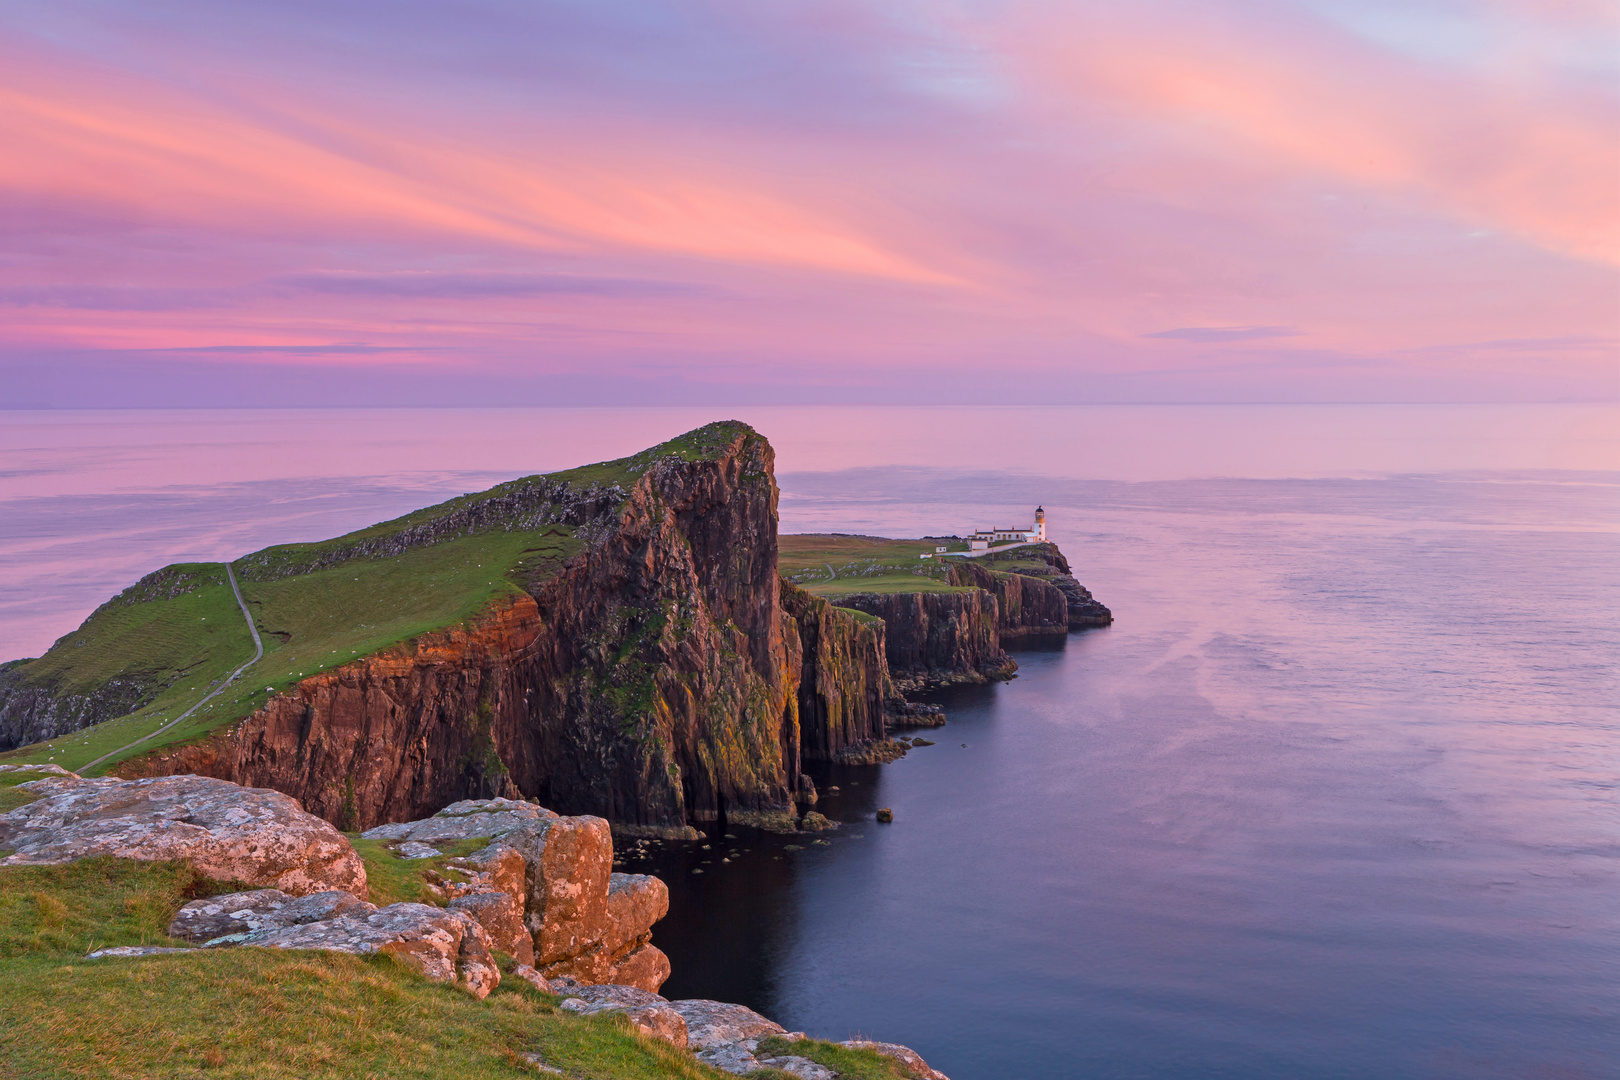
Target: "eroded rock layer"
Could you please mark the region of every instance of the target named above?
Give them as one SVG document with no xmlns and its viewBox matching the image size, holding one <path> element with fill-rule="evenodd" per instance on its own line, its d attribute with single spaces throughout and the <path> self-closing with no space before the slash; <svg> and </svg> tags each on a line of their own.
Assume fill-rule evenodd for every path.
<svg viewBox="0 0 1620 1080">
<path fill-rule="evenodd" d="M 785 581 L 780 582 L 783 607 L 796 626 L 802 660 L 798 680 L 798 701 L 803 758 L 815 760 L 835 760 L 840 752 L 853 745 L 885 738 L 885 702 L 894 696 L 885 651 L 886 624 L 874 619 L 865 619 Z"/>
<path fill-rule="evenodd" d="M 861 593 L 839 597 L 836 603 L 881 618 L 885 624 L 885 649 L 891 677 L 902 689 L 923 685 L 1010 677 L 1018 666 L 1001 648 L 996 597 L 979 589 L 973 592 Z"/>
</svg>

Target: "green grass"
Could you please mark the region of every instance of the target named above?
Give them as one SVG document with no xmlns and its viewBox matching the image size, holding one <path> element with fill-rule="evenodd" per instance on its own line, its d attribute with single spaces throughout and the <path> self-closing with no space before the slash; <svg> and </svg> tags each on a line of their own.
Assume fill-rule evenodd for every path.
<svg viewBox="0 0 1620 1080">
<path fill-rule="evenodd" d="M 92 691 L 115 677 L 162 683 L 189 676 L 191 683 L 213 672 L 209 662 L 218 655 L 242 652 L 243 658 L 251 653 L 250 639 L 220 564 L 178 564 L 171 570 L 190 573 L 204 581 L 198 589 L 176 597 L 131 603 L 109 602 L 81 627 L 67 635 L 43 657 L 29 662 L 29 680 L 49 681 L 64 692 Z"/>
<path fill-rule="evenodd" d="M 779 567 L 781 575 L 816 595 L 829 598 L 861 593 L 957 592 L 968 591 L 946 583 L 949 565 L 933 559 L 922 559 L 919 555 L 935 550 L 934 540 L 900 540 L 872 537 L 823 534 L 790 534 L 779 536 Z"/>
<path fill-rule="evenodd" d="M 473 853 L 489 845 L 488 837 L 433 844 L 443 855 L 426 859 L 406 860 L 388 850 L 386 841 L 365 839 L 351 832 L 348 837 L 365 864 L 371 902 L 381 906 L 402 902 L 427 903 L 442 907 L 442 902 L 427 891 L 427 871 L 443 874 L 450 859 Z"/>
<path fill-rule="evenodd" d="M 0 869 L 0 1073 L 9 1079 L 223 1077 L 262 1080 L 317 1078 L 514 1078 L 535 1076 L 518 1055 L 536 1051 L 550 1064 L 580 1078 L 720 1080 L 723 1076 L 673 1048 L 634 1036 L 621 1018 L 578 1018 L 556 1010 L 555 1000 L 510 977 L 482 1003 L 454 988 L 429 982 L 385 957 L 257 949 L 227 949 L 136 959 L 85 960 L 88 950 L 112 945 L 171 944 L 164 931 L 178 905 L 215 887 L 183 865 L 100 858 L 67 865 Z"/>
<path fill-rule="evenodd" d="M 196 738 L 243 718 L 298 681 L 432 631 L 473 619 L 491 604 L 512 595 L 578 550 L 580 544 L 559 525 L 537 532 L 487 532 L 410 550 L 388 559 L 357 559 L 334 567 L 265 582 L 243 581 L 240 586 L 265 643 L 265 655 L 226 693 L 176 727 L 97 768 L 102 773 L 123 758 Z M 147 705 L 122 718 L 0 755 L 9 762 L 54 762 L 74 770 L 158 728 L 185 711 L 252 654 L 251 638 L 228 587 L 222 584 L 174 599 L 108 609 L 121 624 L 137 622 L 129 613 L 141 613 L 140 624 L 196 663 Z M 128 635 L 102 632 L 100 612 L 80 632 L 113 646 Z M 205 624 L 195 614 L 200 610 L 212 611 Z M 84 667 L 106 661 L 89 656 Z"/>
<path fill-rule="evenodd" d="M 975 591 L 970 587 L 957 587 L 937 579 L 900 573 L 891 573 L 872 576 L 850 576 L 802 585 L 808 591 L 829 600 L 860 593 L 957 593 Z"/>
</svg>

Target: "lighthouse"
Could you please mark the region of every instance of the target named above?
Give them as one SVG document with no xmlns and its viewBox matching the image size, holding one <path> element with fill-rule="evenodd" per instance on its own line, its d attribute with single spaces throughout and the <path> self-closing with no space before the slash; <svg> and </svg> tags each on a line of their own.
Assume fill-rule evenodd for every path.
<svg viewBox="0 0 1620 1080">
<path fill-rule="evenodd" d="M 1044 508 L 1039 505 L 1035 513 L 1034 526 L 1031 535 L 1031 539 L 1038 542 L 1045 542 L 1046 538 L 1046 528 Z"/>
</svg>

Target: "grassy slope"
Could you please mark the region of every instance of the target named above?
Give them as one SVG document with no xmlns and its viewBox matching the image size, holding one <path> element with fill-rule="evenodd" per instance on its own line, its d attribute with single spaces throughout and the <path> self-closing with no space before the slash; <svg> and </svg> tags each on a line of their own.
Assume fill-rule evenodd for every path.
<svg viewBox="0 0 1620 1080">
<path fill-rule="evenodd" d="M 722 1076 L 667 1045 L 637 1038 L 613 1018 L 581 1019 L 558 1011 L 553 1000 L 510 978 L 482 1003 L 453 988 L 428 982 L 387 958 L 257 949 L 211 950 L 193 955 L 87 961 L 85 952 L 107 945 L 168 943 L 163 931 L 176 908 L 206 886 L 186 866 L 100 858 L 63 866 L 0 869 L 0 1074 L 10 1078 L 228 1077 L 279 1080 L 298 1078 L 512 1078 L 535 1075 L 518 1055 L 533 1051 L 572 1076 L 636 1080 L 673 1077 L 714 1080 Z"/>
<path fill-rule="evenodd" d="M 945 583 L 948 565 L 918 557 L 925 552 L 933 552 L 934 542 L 922 540 L 904 540 L 823 534 L 790 534 L 779 536 L 780 571 L 784 577 L 816 595 L 830 598 L 860 592 L 896 593 L 969 591 Z"/>
<path fill-rule="evenodd" d="M 263 638 L 267 654 L 226 694 L 178 726 L 132 750 L 131 755 L 196 737 L 249 715 L 269 698 L 304 677 L 471 618 L 500 597 L 517 594 L 535 567 L 569 556 L 579 545 L 559 526 L 539 532 L 484 532 L 409 551 L 389 559 L 359 559 L 311 573 L 264 582 L 242 582 L 242 589 Z M 149 650 L 157 656 L 182 655 L 192 667 L 148 705 L 127 716 L 3 755 L 6 761 L 53 761 L 72 770 L 153 730 L 183 712 L 252 653 L 251 639 L 227 585 L 211 586 L 181 597 L 110 609 L 119 622 L 139 624 L 161 642 Z M 86 682 L 115 662 L 115 649 L 128 636 L 103 632 L 100 615 L 76 633 L 107 643 L 106 654 L 79 649 L 67 653 L 75 677 Z M 196 612 L 209 611 L 205 624 Z"/>
</svg>

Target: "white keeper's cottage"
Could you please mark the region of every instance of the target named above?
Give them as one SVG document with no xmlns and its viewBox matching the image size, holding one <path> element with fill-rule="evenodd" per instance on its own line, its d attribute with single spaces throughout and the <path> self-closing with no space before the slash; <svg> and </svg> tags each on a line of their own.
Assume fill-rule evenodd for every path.
<svg viewBox="0 0 1620 1080">
<path fill-rule="evenodd" d="M 1008 528 L 1000 529 L 980 530 L 974 533 L 968 538 L 970 551 L 987 550 L 990 544 L 1008 542 L 1017 543 L 1044 542 L 1046 538 L 1046 527 L 1044 507 L 1038 506 L 1034 516 L 1034 523 L 1032 527 L 1023 529 Z"/>
</svg>

